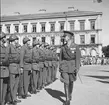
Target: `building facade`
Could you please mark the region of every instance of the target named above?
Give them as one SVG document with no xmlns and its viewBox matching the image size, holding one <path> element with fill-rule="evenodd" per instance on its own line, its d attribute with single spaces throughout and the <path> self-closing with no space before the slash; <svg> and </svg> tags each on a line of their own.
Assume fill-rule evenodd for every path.
<svg viewBox="0 0 109 105">
<path fill-rule="evenodd" d="M 101 33 L 102 29 L 101 25 L 102 13 L 100 12 L 82 11 L 78 11 L 76 10 L 74 11 L 63 12 L 49 13 L 31 14 L 24 15 L 6 16 L 2 16 L 1 19 L 0 31 L 1 31 L 7 34 L 7 38 L 12 34 L 16 34 L 19 38 L 19 42 L 22 46 L 22 41 L 25 36 L 27 36 L 31 39 L 31 43 L 32 45 L 32 41 L 36 39 L 43 41 L 41 42 L 47 42 L 48 44 L 57 45 L 55 46 L 61 45 L 61 37 L 63 34 L 63 32 L 61 31 L 65 30 L 73 32 L 75 36 L 75 43 L 79 45 L 80 46 L 81 54 L 84 56 L 101 56 L 102 54 L 101 48 L 102 50 Z"/>
</svg>

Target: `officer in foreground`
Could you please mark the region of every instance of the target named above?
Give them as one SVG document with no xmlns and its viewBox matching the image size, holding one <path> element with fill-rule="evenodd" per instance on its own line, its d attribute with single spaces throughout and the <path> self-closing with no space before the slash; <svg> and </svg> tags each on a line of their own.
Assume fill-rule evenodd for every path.
<svg viewBox="0 0 109 105">
<path fill-rule="evenodd" d="M 9 65 L 8 60 L 8 53 L 5 46 L 6 39 L 6 35 L 2 32 L 1 34 L 0 32 L 0 105 L 5 105 L 6 101 L 5 103 L 6 92 L 7 94 L 7 88 L 9 80 L 9 72 L 8 65 L 9 67 L 8 63 Z"/>
<path fill-rule="evenodd" d="M 64 83 L 64 88 L 66 97 L 66 101 L 65 101 L 64 105 L 70 105 L 70 100 L 72 99 L 72 95 L 74 83 L 75 80 L 76 82 L 77 76 L 77 72 L 79 71 L 80 65 L 80 54 L 81 56 L 80 51 L 78 45 L 77 46 L 74 42 L 74 34 L 68 31 L 64 31 L 64 37 L 63 35 L 64 41 L 64 43 L 62 47 L 61 46 L 60 57 L 60 64 L 59 68 L 61 75 L 60 77 L 62 82 Z"/>
</svg>

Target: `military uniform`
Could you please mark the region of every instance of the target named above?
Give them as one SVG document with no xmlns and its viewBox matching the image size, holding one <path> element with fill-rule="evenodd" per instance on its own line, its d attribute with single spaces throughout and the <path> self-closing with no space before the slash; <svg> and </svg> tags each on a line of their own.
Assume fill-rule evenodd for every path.
<svg viewBox="0 0 109 105">
<path fill-rule="evenodd" d="M 5 46 L 0 44 L 0 105 L 5 105 L 5 101 L 6 103 L 5 99 L 7 91 L 7 87 L 9 82 L 9 72 L 8 65 L 9 67 L 8 63 L 9 65 L 8 60 L 8 53 Z M 1 33 L 0 37 L 0 41 L 2 41 L 3 38 L 6 37 L 4 33 Z"/>
<path fill-rule="evenodd" d="M 80 54 L 79 47 L 75 44 L 76 45 L 72 45 L 71 48 L 68 48 L 67 45 L 65 45 L 61 48 L 60 57 L 61 62 L 60 63 L 60 67 L 61 77 L 61 81 L 67 84 L 69 84 L 69 82 L 77 80 L 76 79 L 76 73 L 78 69 L 79 71 L 80 63 Z"/>
<path fill-rule="evenodd" d="M 28 45 L 27 44 L 28 40 L 29 41 L 31 40 L 27 37 L 26 36 L 23 40 L 24 45 L 22 46 L 20 54 L 20 67 L 24 70 L 23 75 L 24 79 L 23 77 L 24 91 L 24 96 L 25 98 L 29 96 L 28 94 L 28 90 L 30 79 L 31 70 L 32 68 L 31 69 L 32 57 L 32 51 Z"/>
<path fill-rule="evenodd" d="M 39 54 L 38 50 L 39 48 L 35 45 L 38 45 L 40 43 L 36 41 L 33 42 L 32 56 L 32 68 L 33 78 L 34 90 L 33 88 L 35 94 L 38 90 L 37 91 L 38 87 L 39 73 Z"/>
<path fill-rule="evenodd" d="M 38 49 L 39 55 L 39 69 L 40 73 L 39 71 L 39 76 L 38 89 L 42 89 L 43 87 L 43 76 L 44 64 L 45 58 L 45 54 L 43 50 L 43 47 L 41 47 Z M 43 43 L 40 45 L 43 46 Z"/>
<path fill-rule="evenodd" d="M 18 101 L 17 98 L 17 93 L 19 81 L 19 72 L 20 74 L 19 65 L 20 61 L 19 57 L 20 57 L 19 53 L 15 45 L 11 44 L 9 44 L 8 47 L 9 61 L 9 66 L 10 80 L 10 89 L 11 95 L 10 93 L 12 100 L 11 99 L 12 103 L 14 103 Z M 9 41 L 12 42 L 19 39 L 18 38 L 18 37 L 14 35 L 12 35 L 9 37 Z"/>
<path fill-rule="evenodd" d="M 77 77 L 77 73 L 80 67 L 80 59 L 81 55 L 80 53 L 79 46 L 74 43 L 74 35 L 73 33 L 68 31 L 64 31 L 64 35 L 66 43 L 64 43 L 64 44 L 61 48 L 60 55 L 59 68 L 60 74 L 61 72 L 60 78 L 61 80 L 64 84 L 64 88 L 66 97 L 66 101 L 65 101 L 64 105 L 70 105 L 70 101 L 72 98 L 72 93 L 73 89 L 74 81 L 76 81 Z"/>
</svg>

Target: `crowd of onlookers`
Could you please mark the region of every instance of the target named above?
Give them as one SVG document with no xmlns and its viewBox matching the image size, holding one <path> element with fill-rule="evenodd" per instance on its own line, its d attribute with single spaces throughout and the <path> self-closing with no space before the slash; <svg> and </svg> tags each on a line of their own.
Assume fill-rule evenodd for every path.
<svg viewBox="0 0 109 105">
<path fill-rule="evenodd" d="M 85 56 L 81 58 L 81 66 L 86 65 L 109 65 L 109 58 L 105 57 L 95 57 L 89 56 Z"/>
</svg>

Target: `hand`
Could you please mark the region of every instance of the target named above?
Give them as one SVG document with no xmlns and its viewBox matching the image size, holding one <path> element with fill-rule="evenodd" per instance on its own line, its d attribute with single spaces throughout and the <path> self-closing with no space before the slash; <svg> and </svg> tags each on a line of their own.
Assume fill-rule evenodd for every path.
<svg viewBox="0 0 109 105">
<path fill-rule="evenodd" d="M 20 72 L 23 73 L 24 69 L 22 68 L 21 67 Z"/>
</svg>

